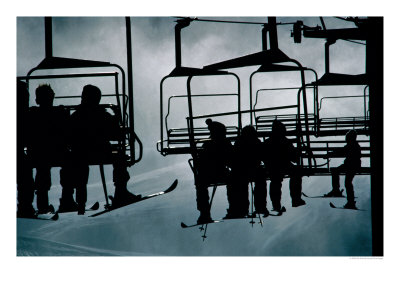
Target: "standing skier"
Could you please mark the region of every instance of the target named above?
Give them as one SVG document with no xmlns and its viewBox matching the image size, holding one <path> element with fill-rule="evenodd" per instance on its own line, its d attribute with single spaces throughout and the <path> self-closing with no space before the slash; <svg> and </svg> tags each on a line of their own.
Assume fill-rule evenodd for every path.
<svg viewBox="0 0 400 300">
<path fill-rule="evenodd" d="M 254 190 L 254 197 L 255 213 L 261 213 L 265 216 L 269 215 L 266 205 L 266 201 L 267 191 L 265 174 L 261 168 L 261 150 L 262 142 L 257 138 L 257 133 L 254 127 L 249 125 L 244 127 L 239 137 L 234 146 L 234 157 L 232 165 L 232 187 L 234 191 L 230 200 L 230 206 L 228 211 L 227 218 L 242 217 L 247 216 L 249 212 L 249 201 L 248 186 L 249 182 L 254 181 L 255 185 Z"/>
<path fill-rule="evenodd" d="M 201 214 L 197 220 L 198 224 L 212 221 L 211 217 L 208 188 L 209 184 L 224 183 L 228 184 L 227 185 L 228 202 L 230 198 L 231 189 L 229 169 L 232 159 L 232 145 L 226 137 L 226 128 L 224 124 L 208 119 L 207 118 L 206 123 L 210 132 L 210 140 L 203 143 L 203 148 L 200 152 L 198 157 L 197 176 L 195 176 L 197 208 Z"/>
<path fill-rule="evenodd" d="M 264 142 L 264 162 L 267 172 L 270 176 L 270 196 L 274 211 L 281 211 L 281 192 L 282 182 L 285 175 L 289 175 L 290 179 L 289 184 L 290 194 L 292 201 L 292 207 L 296 207 L 307 204 L 301 198 L 302 182 L 301 167 L 295 164 L 298 160 L 299 156 L 291 141 L 286 138 L 286 129 L 284 124 L 278 120 L 273 121 L 271 137 Z"/>
<path fill-rule="evenodd" d="M 344 171 L 345 175 L 345 185 L 347 197 L 347 202 L 344 207 L 354 209 L 356 208 L 356 204 L 354 194 L 354 190 L 352 182 L 357 172 L 361 167 L 361 149 L 357 141 L 357 134 L 355 130 L 349 130 L 346 135 L 346 145 L 342 148 L 331 152 L 327 154 L 327 158 L 330 156 L 344 155 L 345 157 L 344 163 L 338 167 L 334 168 L 331 168 L 332 178 L 332 190 L 324 196 L 328 197 L 338 197 L 342 196 L 342 192 L 340 189 L 340 181 L 339 174 Z"/>
</svg>

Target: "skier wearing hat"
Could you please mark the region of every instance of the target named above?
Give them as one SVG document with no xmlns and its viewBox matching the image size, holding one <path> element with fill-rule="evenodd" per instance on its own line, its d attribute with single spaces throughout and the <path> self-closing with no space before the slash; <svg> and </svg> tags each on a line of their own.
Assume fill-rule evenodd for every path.
<svg viewBox="0 0 400 300">
<path fill-rule="evenodd" d="M 292 201 L 292 207 L 297 207 L 307 204 L 301 198 L 302 182 L 301 171 L 300 167 L 292 163 L 297 162 L 299 156 L 291 141 L 286 138 L 286 129 L 284 124 L 278 120 L 273 121 L 271 137 L 264 142 L 264 157 L 263 161 L 270 176 L 270 196 L 274 211 L 282 211 L 281 200 L 281 192 L 282 182 L 285 175 L 289 175 L 290 179 L 289 184 L 290 194 Z"/>
<path fill-rule="evenodd" d="M 229 167 L 231 166 L 232 152 L 232 145 L 226 137 L 226 128 L 224 124 L 208 119 L 207 118 L 206 123 L 210 132 L 210 139 L 204 142 L 198 156 L 198 173 L 196 177 L 196 184 L 197 208 L 201 214 L 197 220 L 198 224 L 212 221 L 211 217 L 208 188 L 209 185 L 215 183 L 226 183 L 227 185 L 228 200 L 231 195 L 230 174 Z"/>
<path fill-rule="evenodd" d="M 234 159 L 232 165 L 232 180 L 234 192 L 232 197 L 229 202 L 230 206 L 226 218 L 244 217 L 248 215 L 249 211 L 249 197 L 248 188 L 249 182 L 254 181 L 254 197 L 255 213 L 259 213 L 265 216 L 269 215 L 266 202 L 267 191 L 265 174 L 261 168 L 261 150 L 262 142 L 258 139 L 256 129 L 252 126 L 249 125 L 244 127 L 234 146 Z"/>
</svg>

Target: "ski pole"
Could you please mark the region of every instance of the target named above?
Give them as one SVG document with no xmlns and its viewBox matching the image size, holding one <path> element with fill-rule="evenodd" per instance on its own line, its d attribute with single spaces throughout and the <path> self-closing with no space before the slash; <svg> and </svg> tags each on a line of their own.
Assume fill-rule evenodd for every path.
<svg viewBox="0 0 400 300">
<path fill-rule="evenodd" d="M 253 206 L 254 194 L 253 184 L 254 183 L 250 182 L 251 190 L 251 219 L 250 224 L 252 224 L 252 228 L 255 223 L 253 219 L 254 217 L 254 204 Z"/>
<path fill-rule="evenodd" d="M 211 212 L 211 208 L 214 197 L 217 187 L 217 185 L 215 185 L 214 187 L 213 185 L 213 190 L 211 199 L 210 204 L 210 210 Z M 202 231 L 204 228 L 204 233 L 202 237 L 203 237 L 203 241 L 204 241 L 206 237 L 206 233 L 208 225 L 208 222 L 205 226 L 205 229 L 204 226 L 203 228 L 204 224 L 201 229 Z"/>
</svg>

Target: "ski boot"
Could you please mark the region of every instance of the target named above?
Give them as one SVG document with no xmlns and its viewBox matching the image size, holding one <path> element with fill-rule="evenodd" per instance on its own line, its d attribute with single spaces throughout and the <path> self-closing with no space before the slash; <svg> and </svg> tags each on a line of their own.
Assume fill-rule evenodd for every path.
<svg viewBox="0 0 400 300">
<path fill-rule="evenodd" d="M 212 219 L 209 211 L 202 211 L 201 210 L 200 215 L 197 221 L 197 224 L 202 224 L 209 223 L 213 221 Z"/>
<path fill-rule="evenodd" d="M 62 213 L 67 212 L 73 212 L 78 211 L 78 205 L 74 200 L 73 198 L 67 200 L 67 199 L 60 198 L 60 204 L 58 210 L 58 212 Z"/>
<path fill-rule="evenodd" d="M 343 208 L 348 209 L 357 209 L 356 205 L 356 201 L 348 201 L 344 206 Z"/>
<path fill-rule="evenodd" d="M 18 205 L 17 218 L 32 218 L 36 216 L 36 212 L 32 205 L 26 205 L 24 206 Z"/>
<path fill-rule="evenodd" d="M 85 204 L 81 205 L 83 204 L 78 204 L 77 214 L 80 215 L 84 215 L 85 213 L 86 207 L 85 209 Z"/>
<path fill-rule="evenodd" d="M 54 206 L 50 204 L 46 207 L 41 207 L 39 210 L 38 208 L 37 214 L 54 214 L 55 212 Z"/>
<path fill-rule="evenodd" d="M 112 202 L 112 207 L 115 208 L 123 206 L 127 204 L 135 203 L 135 202 L 139 201 L 142 197 L 140 194 L 136 195 L 128 191 L 127 189 L 123 188 L 116 188 Z"/>
<path fill-rule="evenodd" d="M 302 199 L 300 197 L 300 199 L 293 201 L 292 202 L 292 207 L 298 207 L 306 204 L 306 202 Z"/>
</svg>

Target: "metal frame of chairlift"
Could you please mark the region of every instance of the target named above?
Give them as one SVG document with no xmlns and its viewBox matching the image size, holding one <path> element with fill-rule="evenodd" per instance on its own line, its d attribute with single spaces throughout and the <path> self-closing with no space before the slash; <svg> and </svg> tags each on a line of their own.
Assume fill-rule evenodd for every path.
<svg viewBox="0 0 400 300">
<path fill-rule="evenodd" d="M 252 73 L 249 80 L 250 84 L 250 106 L 252 109 L 251 124 L 253 124 L 253 117 L 259 136 L 265 137 L 268 136 L 272 126 L 272 121 L 275 119 L 280 119 L 287 127 L 291 125 L 291 122 L 294 122 L 294 130 L 287 130 L 287 136 L 295 135 L 297 140 L 298 147 L 301 148 L 301 136 L 303 125 L 307 138 L 307 145 L 309 145 L 310 125 L 309 119 L 312 117 L 313 121 L 314 129 L 318 119 L 318 114 L 315 115 L 318 95 L 317 88 L 312 87 L 314 94 L 314 114 L 308 114 L 307 101 L 303 87 L 305 82 L 305 71 L 309 71 L 313 73 L 316 79 L 318 79 L 317 73 L 313 69 L 302 67 L 300 63 L 290 59 L 291 62 L 295 62 L 297 66 L 268 64 L 270 65 L 263 65 L 257 70 Z M 256 98 L 253 106 L 253 86 L 252 82 L 254 75 L 261 73 L 274 72 L 289 72 L 291 71 L 296 71 L 301 73 L 301 77 L 302 87 L 296 87 L 275 88 L 263 89 L 258 89 L 256 93 Z M 292 105 L 284 106 L 270 107 L 266 109 L 256 109 L 259 93 L 262 91 L 276 91 L 278 90 L 298 90 L 297 97 L 297 105 Z M 274 110 L 289 109 L 292 108 L 297 108 L 297 113 L 295 116 L 295 120 L 292 119 L 294 115 L 275 115 L 269 116 L 269 126 L 265 126 L 269 131 L 260 131 L 262 125 L 258 122 L 263 116 L 256 117 L 256 112 L 268 110 Z M 303 107 L 305 112 L 306 112 L 302 118 L 301 109 L 301 94 L 303 91 Z M 304 120 L 304 125 L 302 124 L 302 120 Z"/>
<path fill-rule="evenodd" d="M 335 39 L 328 38 L 325 44 L 325 74 L 320 78 L 306 85 L 304 88 L 314 87 L 318 91 L 321 86 L 347 86 L 351 85 L 356 86 L 365 86 L 364 91 L 364 95 L 344 96 L 324 97 L 320 100 L 316 99 L 316 107 L 318 116 L 315 136 L 318 138 L 324 138 L 336 136 L 343 136 L 351 129 L 356 130 L 359 134 L 369 136 L 369 119 L 366 99 L 368 96 L 366 92 L 368 87 L 367 80 L 365 74 L 356 75 L 338 74 L 330 72 L 329 53 L 329 47 L 335 43 Z M 319 118 L 319 114 L 322 104 L 322 100 L 328 99 L 351 98 L 362 97 L 364 100 L 364 116 L 358 117 Z M 321 152 L 326 153 L 333 148 L 328 145 L 340 143 L 344 144 L 344 141 L 330 140 L 318 140 L 310 142 L 313 147 L 309 148 L 313 151 L 313 156 L 317 158 L 322 158 L 324 154 L 314 153 L 315 152 Z M 362 157 L 370 158 L 370 141 L 369 140 L 359 140 L 362 152 Z M 329 170 L 329 160 L 326 161 L 327 169 L 323 169 L 315 168 L 313 173 L 317 175 L 330 175 Z M 369 175 L 371 172 L 370 167 L 364 167 L 357 173 Z M 303 35 L 310 37 L 314 37 L 309 33 Z M 317 144 L 325 144 L 325 146 L 316 147 Z M 350 34 L 355 34 L 353 30 L 349 30 Z"/>
<path fill-rule="evenodd" d="M 213 64 L 205 67 L 205 69 L 216 70 L 250 66 L 256 65 L 260 65 L 259 69 L 251 74 L 250 79 L 250 110 L 242 112 L 244 113 L 248 112 L 250 115 L 250 121 L 253 126 L 253 115 L 255 112 L 280 109 L 295 108 L 297 107 L 297 113 L 296 136 L 298 148 L 302 148 L 307 150 L 310 146 L 310 135 L 307 102 L 307 97 L 305 92 L 302 93 L 303 97 L 304 124 L 303 126 L 301 123 L 300 96 L 300 90 L 306 86 L 305 77 L 305 70 L 312 71 L 317 78 L 316 72 L 310 69 L 303 67 L 300 62 L 289 57 L 279 49 L 278 44 L 276 17 L 268 17 L 268 24 L 264 24 L 262 31 L 262 51 L 241 57 L 218 63 Z M 298 94 L 297 105 L 259 109 L 254 109 L 252 102 L 252 79 L 255 74 L 261 72 L 270 72 L 273 71 L 300 71 L 301 79 L 301 86 Z M 267 32 L 269 34 L 270 50 L 267 46 Z M 284 65 L 280 65 L 280 63 L 292 63 L 296 66 Z M 301 146 L 305 144 L 301 141 L 304 135 L 306 139 L 305 147 Z M 311 157 L 308 162 L 311 167 Z M 304 126 L 304 134 L 302 128 Z"/>
<path fill-rule="evenodd" d="M 16 77 L 20 80 L 25 80 L 29 86 L 30 80 L 49 79 L 82 78 L 91 77 L 114 77 L 115 94 L 107 95 L 116 97 L 117 105 L 107 104 L 100 105 L 112 109 L 118 119 L 124 133 L 124 140 L 119 141 L 119 147 L 125 155 L 128 165 L 131 166 L 140 161 L 143 154 L 143 147 L 142 143 L 134 131 L 133 99 L 131 92 L 127 96 L 126 89 L 126 78 L 124 70 L 121 66 L 107 62 L 55 57 L 52 54 L 52 32 L 51 17 L 45 17 L 45 39 L 46 55 L 43 61 L 36 67 L 30 70 L 26 76 L 22 76 Z M 89 69 L 92 68 L 116 68 L 121 73 L 115 72 L 98 72 L 88 73 L 36 75 L 32 75 L 35 71 L 65 69 Z M 129 44 L 131 44 L 130 27 L 130 20 L 126 17 L 128 53 L 128 61 L 131 56 Z M 135 142 L 137 142 L 139 147 L 139 153 L 136 159 Z M 72 110 L 76 109 L 76 106 L 65 106 L 67 109 Z M 63 98 L 74 98 L 80 96 L 63 96 Z M 130 79 L 128 83 L 130 92 L 132 83 Z M 119 75 L 121 75 L 122 84 L 120 88 Z M 123 98 L 121 106 L 120 96 Z M 98 162 L 100 166 L 104 162 Z M 131 75 L 131 70 L 128 71 Z"/>
<path fill-rule="evenodd" d="M 175 41 L 176 67 L 171 73 L 163 78 L 160 83 L 160 140 L 157 144 L 157 150 L 164 156 L 172 154 L 192 154 L 193 158 L 197 156 L 198 141 L 208 137 L 209 133 L 207 127 L 195 128 L 193 122 L 196 119 L 207 118 L 230 115 L 238 115 L 238 124 L 237 128 L 232 127 L 228 127 L 228 134 L 237 136 L 240 131 L 242 126 L 241 121 L 241 112 L 240 107 L 241 103 L 240 92 L 240 79 L 236 74 L 224 71 L 210 71 L 202 69 L 182 67 L 181 62 L 181 30 L 189 25 L 191 21 L 188 19 L 177 20 L 175 28 Z M 191 89 L 191 82 L 193 78 L 206 76 L 233 76 L 237 81 L 237 93 L 200 94 L 192 94 Z M 221 97 L 223 96 L 237 96 L 238 111 L 218 114 L 211 114 L 194 116 L 193 111 L 193 98 L 204 97 Z M 188 106 L 187 129 L 181 128 L 175 128 L 169 129 L 167 121 L 170 111 L 171 100 L 179 98 L 187 98 Z M 186 82 L 187 95 L 174 95 L 168 98 L 168 111 L 164 117 L 164 95 L 163 91 L 164 83 L 168 78 L 187 77 Z M 167 135 L 167 140 L 164 139 L 164 122 Z"/>
</svg>

